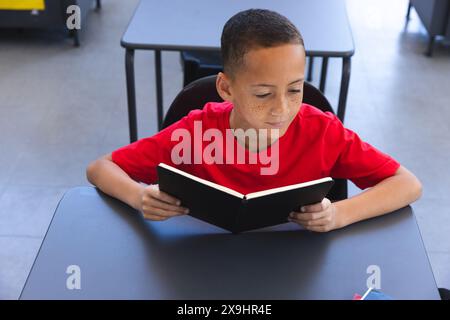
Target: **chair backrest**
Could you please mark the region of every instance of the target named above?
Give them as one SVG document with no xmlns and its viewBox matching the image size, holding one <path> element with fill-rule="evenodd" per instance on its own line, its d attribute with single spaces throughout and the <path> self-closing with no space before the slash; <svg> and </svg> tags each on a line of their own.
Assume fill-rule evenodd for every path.
<svg viewBox="0 0 450 320">
<path fill-rule="evenodd" d="M 169 126 L 179 120 L 186 115 L 192 110 L 197 109 L 202 109 L 205 104 L 209 102 L 222 102 L 223 100 L 218 94 L 216 88 L 216 75 L 213 75 L 196 80 L 185 87 L 176 97 L 172 103 L 164 119 L 162 127 L 163 129 Z M 305 82 L 304 85 L 303 102 L 314 106 L 323 111 L 328 111 L 334 113 L 330 103 L 324 95 L 316 88 L 307 82 Z M 328 195 L 331 200 L 339 200 L 347 198 L 347 179 L 335 179 L 335 184 Z"/>
</svg>

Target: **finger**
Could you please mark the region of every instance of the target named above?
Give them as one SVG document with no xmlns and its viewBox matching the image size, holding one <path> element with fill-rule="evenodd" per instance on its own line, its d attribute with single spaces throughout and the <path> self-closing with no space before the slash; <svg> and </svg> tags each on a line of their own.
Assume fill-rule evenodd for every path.
<svg viewBox="0 0 450 320">
<path fill-rule="evenodd" d="M 330 231 L 330 228 L 327 226 L 311 226 L 309 227 L 305 227 L 305 229 L 307 229 L 309 231 L 322 233 Z"/>
<path fill-rule="evenodd" d="M 149 214 L 143 213 L 144 218 L 148 220 L 157 221 L 163 221 L 168 219 L 168 217 L 164 217 L 156 215 Z"/>
<path fill-rule="evenodd" d="M 158 199 L 152 198 L 151 197 L 148 201 L 144 201 L 144 206 L 150 207 L 163 209 L 168 211 L 172 211 L 182 213 L 188 213 L 188 209 L 184 207 L 169 204 Z"/>
<path fill-rule="evenodd" d="M 178 199 L 162 191 L 158 191 L 155 195 L 157 199 L 161 200 L 170 204 L 179 206 L 181 203 L 182 202 Z"/>
<path fill-rule="evenodd" d="M 144 210 L 144 214 L 149 215 L 159 216 L 168 218 L 182 215 L 181 213 L 173 211 L 166 210 L 158 208 L 151 207 L 149 208 L 145 208 Z"/>
<path fill-rule="evenodd" d="M 330 219 L 327 217 L 326 217 L 319 219 L 315 220 L 303 221 L 296 219 L 291 219 L 292 222 L 295 222 L 305 227 L 310 227 L 325 226 L 329 224 L 330 223 Z"/>
<path fill-rule="evenodd" d="M 324 218 L 327 214 L 326 211 L 323 211 L 319 212 L 310 212 L 304 213 L 292 212 L 290 215 L 291 218 L 296 219 L 300 221 L 306 222 L 308 221 L 320 219 Z"/>
<path fill-rule="evenodd" d="M 317 232 L 327 232 L 331 229 L 330 228 L 328 225 L 312 226 L 308 226 L 303 223 L 299 222 L 299 221 L 294 219 L 290 219 L 290 221 L 298 224 L 306 230 L 308 231 Z"/>
<path fill-rule="evenodd" d="M 325 198 L 319 203 L 308 205 L 304 205 L 306 206 L 301 207 L 301 211 L 305 213 L 308 212 L 318 212 L 323 211 L 327 209 L 331 203 L 329 199 Z"/>
<path fill-rule="evenodd" d="M 149 189 L 152 190 L 149 194 L 150 197 L 166 202 L 173 205 L 180 205 L 181 203 L 182 202 L 178 199 L 158 189 L 160 188 L 156 185 L 152 185 Z"/>
</svg>

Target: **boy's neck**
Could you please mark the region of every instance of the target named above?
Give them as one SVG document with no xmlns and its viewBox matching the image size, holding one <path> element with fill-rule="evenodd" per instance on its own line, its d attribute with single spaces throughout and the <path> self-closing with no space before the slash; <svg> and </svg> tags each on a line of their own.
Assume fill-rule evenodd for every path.
<svg viewBox="0 0 450 320">
<path fill-rule="evenodd" d="M 241 137 L 234 135 L 238 143 L 242 146 L 249 151 L 254 152 L 260 152 L 268 148 L 280 138 L 278 135 L 272 142 L 272 136 L 269 132 L 272 130 L 267 130 L 268 134 L 266 139 L 267 139 L 265 144 L 259 141 L 259 131 L 257 132 L 258 134 L 256 135 L 257 139 L 256 143 L 250 141 L 250 136 L 243 139 Z M 240 122 L 236 117 L 236 113 L 235 113 L 233 108 L 230 113 L 229 120 L 229 126 L 233 131 L 237 129 L 241 129 L 245 132 L 249 129 L 255 129 L 244 122 Z"/>
</svg>

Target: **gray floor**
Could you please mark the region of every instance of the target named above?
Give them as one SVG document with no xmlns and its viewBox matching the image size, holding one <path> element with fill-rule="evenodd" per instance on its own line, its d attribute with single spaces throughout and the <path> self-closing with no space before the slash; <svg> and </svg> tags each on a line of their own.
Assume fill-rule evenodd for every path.
<svg viewBox="0 0 450 320">
<path fill-rule="evenodd" d="M 83 173 L 89 161 L 128 142 L 124 64 L 124 52 L 119 42 L 138 0 L 105 0 L 101 13 L 92 13 L 81 37 L 81 48 L 73 48 L 70 41 L 57 32 L 42 33 L 30 32 L 21 33 L 0 31 L 0 299 L 16 299 L 19 295 L 58 202 L 66 189 L 75 186 L 88 184 Z M 403 164 L 417 174 L 424 184 L 424 196 L 413 205 L 438 286 L 450 287 L 450 197 L 450 172 L 447 167 L 450 154 L 450 92 L 450 49 L 439 44 L 432 59 L 423 56 L 426 45 L 426 34 L 414 13 L 406 32 L 403 27 L 407 1 L 348 0 L 348 10 L 356 46 L 356 53 L 353 60 L 346 123 L 348 127 L 357 131 L 364 139 L 395 157 Z M 136 70 L 140 137 L 156 133 L 153 57 L 151 53 L 138 52 L 136 56 Z M 167 106 L 181 87 L 182 80 L 179 56 L 175 53 L 163 53 L 165 102 Z M 340 81 L 340 61 L 331 61 L 326 93 L 335 103 Z M 320 70 L 315 68 L 315 81 Z M 352 186 L 351 194 L 358 191 Z"/>
</svg>

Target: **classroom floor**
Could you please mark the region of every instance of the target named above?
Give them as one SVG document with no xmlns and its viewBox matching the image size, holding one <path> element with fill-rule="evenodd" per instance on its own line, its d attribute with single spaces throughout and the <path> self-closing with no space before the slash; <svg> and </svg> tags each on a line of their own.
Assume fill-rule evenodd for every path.
<svg viewBox="0 0 450 320">
<path fill-rule="evenodd" d="M 120 46 L 120 39 L 139 0 L 106 0 L 100 13 L 92 13 L 87 21 L 86 30 L 82 30 L 80 48 L 73 48 L 70 41 L 58 32 L 0 31 L 0 299 L 17 299 L 20 293 L 59 200 L 68 188 L 88 184 L 85 178 L 85 168 L 90 161 L 127 143 L 128 133 L 124 59 L 124 51 Z M 370 0 L 347 0 L 347 6 L 357 52 L 352 61 L 352 70 L 345 125 L 359 133 L 361 137 L 396 158 L 420 178 L 424 186 L 424 196 L 413 206 L 438 286 L 450 288 L 450 171 L 448 167 L 450 155 L 450 95 L 449 91 L 450 69 L 450 46 L 437 45 L 433 58 L 424 57 L 427 36 L 414 12 L 406 32 L 403 25 L 408 1 Z M 156 133 L 153 54 L 149 52 L 136 52 L 136 79 L 140 138 Z M 164 100 L 166 107 L 181 88 L 182 80 L 180 61 L 178 53 L 163 53 Z M 340 61 L 331 60 L 329 66 L 326 93 L 335 104 L 340 81 Z M 314 81 L 318 80 L 320 68 L 317 60 Z M 358 191 L 352 186 L 351 195 Z"/>
</svg>

